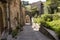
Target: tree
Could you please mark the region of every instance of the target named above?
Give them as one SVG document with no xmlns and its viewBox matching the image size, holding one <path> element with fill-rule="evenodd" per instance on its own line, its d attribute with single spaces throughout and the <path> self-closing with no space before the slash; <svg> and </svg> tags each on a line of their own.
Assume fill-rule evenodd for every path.
<svg viewBox="0 0 60 40">
<path fill-rule="evenodd" d="M 34 16 L 39 14 L 38 13 L 37 7 L 33 7 L 31 11 L 33 13 L 30 15 Z"/>
<path fill-rule="evenodd" d="M 47 4 L 49 7 L 50 12 L 51 14 L 55 12 L 58 12 L 58 1 L 60 0 L 47 0 Z M 49 5 L 48 3 L 49 1 Z"/>
<path fill-rule="evenodd" d="M 50 1 L 51 3 L 55 2 L 53 3 L 58 3 L 58 1 L 60 1 L 60 0 L 51 0 L 47 0 L 47 2 Z"/>
</svg>

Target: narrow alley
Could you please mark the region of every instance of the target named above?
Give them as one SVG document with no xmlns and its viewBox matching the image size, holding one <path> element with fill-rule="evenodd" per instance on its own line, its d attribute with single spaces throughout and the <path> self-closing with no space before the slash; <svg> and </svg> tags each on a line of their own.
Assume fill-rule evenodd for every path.
<svg viewBox="0 0 60 40">
<path fill-rule="evenodd" d="M 54 1 L 50 0 L 0 0 L 0 40 L 60 40 L 60 0 L 52 0 Z"/>
</svg>

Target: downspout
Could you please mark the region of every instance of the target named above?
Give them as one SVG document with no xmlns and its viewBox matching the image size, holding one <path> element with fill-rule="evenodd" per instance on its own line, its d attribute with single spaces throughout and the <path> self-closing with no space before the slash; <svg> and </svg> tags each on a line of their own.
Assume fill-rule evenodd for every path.
<svg viewBox="0 0 60 40">
<path fill-rule="evenodd" d="M 8 25 L 8 31 L 10 35 L 11 30 L 10 32 L 11 28 L 11 24 L 10 17 L 10 1 L 7 1 L 7 19 L 8 23 L 7 21 Z"/>
<path fill-rule="evenodd" d="M 8 5 L 8 1 L 7 4 L 7 25 L 9 29 L 9 20 L 8 22 L 9 16 L 9 12 Z"/>
</svg>

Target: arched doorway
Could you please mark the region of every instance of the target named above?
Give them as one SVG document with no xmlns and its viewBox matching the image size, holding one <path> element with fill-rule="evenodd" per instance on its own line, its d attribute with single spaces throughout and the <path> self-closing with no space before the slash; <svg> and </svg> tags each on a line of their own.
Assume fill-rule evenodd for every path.
<svg viewBox="0 0 60 40">
<path fill-rule="evenodd" d="M 30 23 L 30 16 L 28 15 L 26 15 L 26 23 Z"/>
<path fill-rule="evenodd" d="M 2 8 L 0 6 L 0 31 L 2 34 L 3 30 L 3 14 L 2 16 L 3 12 L 2 14 Z"/>
</svg>

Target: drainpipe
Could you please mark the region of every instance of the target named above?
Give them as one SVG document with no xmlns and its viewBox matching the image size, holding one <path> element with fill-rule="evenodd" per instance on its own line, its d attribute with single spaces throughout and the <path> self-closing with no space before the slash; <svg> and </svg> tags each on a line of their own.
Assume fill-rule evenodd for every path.
<svg viewBox="0 0 60 40">
<path fill-rule="evenodd" d="M 11 27 L 10 15 L 10 1 L 7 1 L 7 17 L 8 29 L 9 34 L 10 33 Z"/>
<path fill-rule="evenodd" d="M 9 12 L 8 5 L 8 1 L 7 4 L 7 25 L 9 29 L 9 20 L 8 22 L 9 16 Z"/>
</svg>

